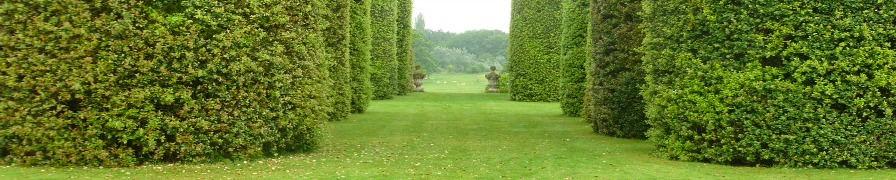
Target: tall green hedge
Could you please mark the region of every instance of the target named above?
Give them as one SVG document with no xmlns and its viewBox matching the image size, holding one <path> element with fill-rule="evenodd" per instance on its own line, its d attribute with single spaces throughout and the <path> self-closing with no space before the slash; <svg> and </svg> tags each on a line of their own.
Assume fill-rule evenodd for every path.
<svg viewBox="0 0 896 180">
<path fill-rule="evenodd" d="M 333 110 L 329 114 L 331 121 L 345 120 L 351 112 L 351 96 L 347 96 L 352 93 L 351 83 L 350 48 L 351 8 L 352 0 L 328 0 L 326 6 L 329 10 L 326 17 L 328 23 L 326 29 L 322 32 L 328 50 L 328 54 L 333 64 L 330 68 L 330 78 L 334 81 L 329 92 L 329 98 L 333 104 Z"/>
<path fill-rule="evenodd" d="M 513 77 L 510 81 L 511 88 L 510 92 L 511 100 L 518 101 L 546 101 L 555 102 L 560 100 L 560 68 L 560 37 L 562 23 L 561 12 L 561 0 L 512 0 L 512 6 L 511 21 L 509 37 L 508 67 L 507 72 Z"/>
<path fill-rule="evenodd" d="M 371 4 L 371 0 L 354 0 L 354 4 L 351 5 L 351 9 L 350 50 L 350 76 L 351 80 L 350 84 L 352 93 L 351 98 L 351 111 L 354 113 L 361 113 L 365 112 L 372 98 L 373 88 L 371 82 L 371 45 L 372 41 L 370 12 Z"/>
<path fill-rule="evenodd" d="M 371 62 L 371 82 L 373 85 L 373 99 L 381 100 L 393 98 L 396 94 L 394 81 L 396 78 L 395 74 L 397 71 L 397 59 L 396 55 L 397 51 L 397 0 L 372 0 L 372 4 L 370 12 L 371 16 L 372 37 Z"/>
<path fill-rule="evenodd" d="M 810 1 L 785 0 L 773 1 L 724 1 L 701 3 L 684 0 L 644 0 L 643 29 L 646 35 L 643 46 L 647 85 L 643 93 L 646 103 L 646 114 L 652 127 L 647 136 L 657 145 L 660 156 L 688 161 L 705 161 L 728 164 L 789 166 L 794 167 L 845 167 L 872 168 L 896 165 L 896 117 L 893 112 L 896 107 L 896 21 L 896 8 L 891 1 Z"/>
<path fill-rule="evenodd" d="M 414 56 L 412 44 L 411 45 L 413 39 L 412 32 L 413 31 L 412 24 L 413 7 L 412 0 L 398 0 L 397 18 L 396 23 L 397 23 L 396 56 L 396 71 L 393 81 L 396 95 L 407 95 L 414 87 L 411 80 L 412 66 L 414 60 Z"/>
<path fill-rule="evenodd" d="M 35 165 L 80 165 L 127 166 L 148 162 L 186 161 L 199 162 L 222 158 L 247 158 L 278 153 L 311 149 L 317 145 L 320 125 L 326 121 L 326 113 L 332 103 L 326 100 L 327 83 L 326 58 L 321 53 L 325 44 L 316 34 L 320 33 L 321 16 L 315 12 L 325 7 L 318 1 L 215 1 L 209 0 L 176 2 L 160 1 L 141 3 L 127 3 L 119 1 L 48 1 L 8 0 L 0 8 L 0 87 L 0 164 Z"/>
<path fill-rule="evenodd" d="M 592 0 L 592 27 L 593 65 L 589 73 L 591 78 L 589 99 L 590 109 L 588 119 L 596 133 L 617 137 L 634 138 L 645 138 L 645 133 L 650 127 L 646 122 L 643 99 L 640 94 L 640 88 L 644 83 L 644 73 L 641 67 L 642 54 L 636 50 L 640 47 L 644 36 L 639 27 L 642 20 L 638 14 L 641 10 L 641 0 Z"/>
<path fill-rule="evenodd" d="M 585 64 L 591 59 L 588 47 L 588 31 L 591 17 L 589 11 L 590 0 L 563 0 L 562 8 L 562 29 L 560 62 L 562 63 L 561 70 L 561 107 L 565 115 L 570 116 L 581 116 L 584 102 L 583 98 L 585 94 L 586 80 Z"/>
</svg>

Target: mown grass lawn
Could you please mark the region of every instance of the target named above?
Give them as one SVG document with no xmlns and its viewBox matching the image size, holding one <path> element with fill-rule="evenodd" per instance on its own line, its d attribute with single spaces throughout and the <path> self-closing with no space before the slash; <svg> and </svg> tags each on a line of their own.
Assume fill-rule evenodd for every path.
<svg viewBox="0 0 896 180">
<path fill-rule="evenodd" d="M 427 78 L 424 82 L 423 88 L 427 92 L 459 93 L 483 93 L 486 89 L 488 80 L 484 78 L 487 73 L 473 74 L 450 74 L 440 73 L 438 74 L 433 74 L 427 75 Z"/>
<path fill-rule="evenodd" d="M 665 160 L 651 156 L 652 146 L 646 141 L 613 138 L 597 135 L 579 118 L 563 117 L 557 103 L 525 103 L 508 101 L 508 94 L 456 93 L 439 92 L 436 85 L 431 91 L 373 103 L 367 113 L 352 116 L 346 121 L 330 123 L 321 148 L 316 152 L 245 161 L 207 164 L 170 164 L 149 165 L 131 168 L 52 167 L 0 167 L 0 179 L 262 179 L 656 179 L 896 179 L 896 170 L 804 169 L 737 167 Z M 472 75 L 450 76 L 471 85 Z M 481 90 L 484 86 L 476 85 Z"/>
</svg>

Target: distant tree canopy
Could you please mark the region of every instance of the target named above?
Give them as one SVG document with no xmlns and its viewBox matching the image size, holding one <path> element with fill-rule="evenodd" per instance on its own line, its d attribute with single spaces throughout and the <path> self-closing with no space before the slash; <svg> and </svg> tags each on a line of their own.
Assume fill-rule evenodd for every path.
<svg viewBox="0 0 896 180">
<path fill-rule="evenodd" d="M 490 56 L 494 57 L 501 56 L 506 56 L 507 48 L 507 43 L 508 33 L 498 30 L 471 30 L 463 33 L 457 34 L 452 38 L 440 45 L 452 48 L 465 49 L 472 54 L 479 56 Z"/>
<path fill-rule="evenodd" d="M 436 59 L 439 59 L 438 63 L 439 67 L 445 67 L 445 72 L 452 72 L 477 73 L 486 71 L 486 65 L 478 61 L 477 56 L 468 52 L 464 49 L 451 48 L 439 47 L 434 47 L 432 54 Z M 450 69 L 446 67 L 451 67 Z"/>
<path fill-rule="evenodd" d="M 417 62 L 422 68 L 428 72 L 463 73 L 478 73 L 489 72 L 488 67 L 493 66 L 503 68 L 507 61 L 506 55 L 508 34 L 499 30 L 472 30 L 461 33 L 456 33 L 441 31 L 436 31 L 425 29 L 425 21 L 422 14 L 418 14 L 415 20 L 415 33 L 414 52 Z"/>
<path fill-rule="evenodd" d="M 518 101 L 544 101 L 555 102 L 561 100 L 560 83 L 560 36 L 562 24 L 561 9 L 562 0 L 512 0 L 512 15 L 509 38 L 508 71 L 512 77 L 510 81 L 510 89 L 511 100 Z"/>
<path fill-rule="evenodd" d="M 421 31 L 426 30 L 426 26 L 425 19 L 422 13 L 419 13 L 414 19 L 414 30 Z"/>
</svg>

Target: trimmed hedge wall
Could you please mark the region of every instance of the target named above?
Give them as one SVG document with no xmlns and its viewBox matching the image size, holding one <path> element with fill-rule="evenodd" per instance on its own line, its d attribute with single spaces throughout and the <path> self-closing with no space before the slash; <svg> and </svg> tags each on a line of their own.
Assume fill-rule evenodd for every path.
<svg viewBox="0 0 896 180">
<path fill-rule="evenodd" d="M 370 80 L 373 85 L 373 99 L 379 100 L 392 99 L 396 94 L 394 81 L 396 78 L 395 74 L 397 71 L 397 59 L 396 55 L 397 51 L 397 0 L 372 0 L 372 4 L 370 12 L 371 16 L 372 38 L 371 78 Z"/>
<path fill-rule="evenodd" d="M 585 65 L 590 59 L 590 55 L 588 47 L 588 32 L 590 21 L 590 15 L 589 11 L 590 0 L 563 0 L 562 8 L 563 20 L 562 18 L 561 57 L 561 99 L 561 107 L 565 115 L 579 117 L 582 113 L 584 101 L 583 100 L 585 89 L 586 78 Z"/>
<path fill-rule="evenodd" d="M 640 88 L 644 83 L 644 73 L 641 67 L 642 54 L 636 50 L 640 47 L 644 36 L 639 27 L 642 20 L 638 14 L 641 10 L 641 0 L 592 0 L 592 36 L 593 50 L 592 54 L 593 62 L 589 72 L 591 79 L 590 83 L 589 104 L 590 110 L 587 120 L 592 123 L 592 127 L 596 133 L 617 137 L 632 138 L 645 138 L 645 132 L 651 127 L 646 123 L 643 99 L 640 94 Z"/>
<path fill-rule="evenodd" d="M 0 94 L 0 164 L 33 165 L 60 165 L 129 166 L 147 162 L 192 161 L 201 162 L 221 158 L 244 158 L 311 149 L 317 145 L 321 124 L 327 120 L 327 112 L 332 103 L 326 100 L 327 84 L 331 84 L 326 72 L 327 62 L 323 52 L 324 42 L 316 34 L 320 33 L 321 16 L 317 13 L 325 6 L 319 1 L 204 1 L 128 3 L 117 1 L 97 1 L 93 2 L 9 0 L 0 7 L 0 52 Z"/>
<path fill-rule="evenodd" d="M 510 91 L 511 101 L 541 101 L 556 102 L 560 100 L 560 35 L 562 23 L 561 12 L 561 0 L 512 0 L 512 13 L 509 37 L 509 45 L 507 73 L 512 77 L 509 82 L 511 86 Z"/>
<path fill-rule="evenodd" d="M 411 78 L 411 74 L 413 73 L 412 66 L 414 60 L 414 56 L 412 44 L 412 30 L 413 32 L 412 23 L 412 15 L 413 13 L 412 0 L 398 0 L 397 21 L 396 62 L 396 71 L 393 81 L 396 95 L 407 95 L 414 87 Z"/>
<path fill-rule="evenodd" d="M 330 77 L 333 81 L 329 94 L 329 98 L 333 103 L 333 111 L 329 112 L 330 121 L 337 121 L 346 119 L 351 112 L 351 97 L 347 95 L 352 93 L 351 82 L 351 73 L 349 49 L 350 45 L 351 11 L 351 0 L 328 0 L 326 6 L 330 10 L 327 14 L 328 26 L 323 32 L 329 55 L 333 64 L 330 68 Z"/>
<path fill-rule="evenodd" d="M 351 99 L 351 112 L 356 113 L 361 113 L 365 112 L 369 105 L 372 98 L 371 69 L 370 65 L 372 42 L 370 11 L 371 5 L 371 0 L 355 0 L 351 7 L 350 52 L 350 57 L 351 81 L 350 85 L 352 94 Z"/>
<path fill-rule="evenodd" d="M 645 0 L 643 29 L 646 35 L 643 46 L 647 85 L 643 93 L 646 103 L 646 114 L 652 127 L 647 136 L 657 145 L 659 155 L 674 159 L 744 165 L 769 165 L 793 167 L 841 167 L 872 168 L 896 166 L 896 124 L 896 95 L 896 8 L 891 1 L 837 1 L 811 2 L 791 0 L 750 2 L 740 1 L 723 1 L 706 4 L 683 0 Z"/>
</svg>

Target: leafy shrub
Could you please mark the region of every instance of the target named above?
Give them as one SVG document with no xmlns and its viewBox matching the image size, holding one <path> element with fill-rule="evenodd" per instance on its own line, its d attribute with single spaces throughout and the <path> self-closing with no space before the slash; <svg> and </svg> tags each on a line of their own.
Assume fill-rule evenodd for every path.
<svg viewBox="0 0 896 180">
<path fill-rule="evenodd" d="M 397 17 L 396 24 L 397 22 L 396 56 L 396 71 L 393 75 L 393 81 L 396 95 L 407 95 L 414 87 L 414 86 L 411 80 L 412 66 L 414 59 L 413 48 L 411 44 L 412 42 L 412 11 L 412 0 L 398 0 L 397 9 Z"/>
<path fill-rule="evenodd" d="M 371 81 L 373 85 L 373 99 L 381 100 L 386 99 L 392 99 L 396 94 L 394 81 L 396 78 L 395 74 L 397 70 L 396 50 L 397 46 L 397 0 L 373 0 L 370 12 L 372 32 L 371 67 Z"/>
<path fill-rule="evenodd" d="M 754 2 L 729 0 L 710 3 L 697 3 L 681 0 L 645 0 L 643 29 L 645 33 L 643 66 L 646 72 L 646 84 L 643 94 L 646 101 L 646 114 L 652 127 L 647 136 L 655 143 L 661 156 L 688 161 L 707 161 L 726 164 L 769 165 L 796 167 L 841 167 L 874 168 L 896 165 L 896 117 L 892 114 L 896 106 L 896 52 L 893 47 L 896 40 L 896 10 L 891 1 L 835 1 L 813 2 L 791 0 Z"/>
<path fill-rule="evenodd" d="M 560 100 L 560 59 L 559 50 L 561 26 L 561 0 L 513 0 L 512 5 L 512 16 L 509 37 L 508 67 L 507 71 L 513 78 L 509 79 L 512 86 L 510 92 L 511 100 L 518 101 L 544 101 L 555 102 Z"/>
<path fill-rule="evenodd" d="M 331 104 L 326 97 L 330 82 L 325 69 L 330 64 L 322 52 L 325 43 L 318 37 L 323 19 L 318 13 L 324 6 L 318 1 L 220 1 L 204 0 L 179 2 L 159 1 L 140 3 L 127 3 L 120 1 L 47 1 L 9 0 L 0 6 L 0 56 L 4 59 L 0 64 L 0 154 L 0 163 L 23 165 L 80 165 L 129 166 L 145 162 L 180 161 L 202 162 L 218 158 L 244 158 L 311 149 L 317 145 L 321 125 Z"/>
<path fill-rule="evenodd" d="M 584 102 L 583 98 L 585 90 L 586 77 L 585 66 L 586 62 L 590 59 L 588 45 L 588 28 L 590 20 L 589 6 L 590 0 L 563 0 L 563 9 L 562 30 L 560 62 L 562 63 L 561 70 L 561 107 L 565 115 L 570 116 L 581 116 Z"/>
<path fill-rule="evenodd" d="M 644 138 L 646 132 L 650 127 L 645 120 L 643 99 L 640 94 L 640 87 L 644 82 L 644 73 L 641 67 L 641 54 L 636 49 L 640 47 L 643 35 L 638 26 L 642 21 L 638 14 L 641 9 L 640 0 L 592 0 L 592 24 L 593 62 L 589 72 L 591 79 L 589 83 L 589 106 L 588 119 L 596 133 L 617 137 L 634 138 Z"/>
<path fill-rule="evenodd" d="M 333 64 L 330 68 L 330 77 L 333 81 L 332 88 L 328 97 L 333 103 L 333 110 L 329 114 L 331 121 L 345 120 L 352 111 L 351 106 L 351 96 L 346 96 L 346 94 L 352 94 L 351 79 L 350 54 L 350 48 L 351 8 L 351 0 L 331 0 L 326 2 L 326 6 L 329 10 L 326 17 L 328 24 L 327 28 L 322 32 L 331 60 L 332 58 Z"/>
<path fill-rule="evenodd" d="M 365 112 L 372 98 L 371 69 L 371 55 L 372 41 L 370 12 L 371 4 L 371 0 L 355 0 L 351 7 L 350 51 L 350 56 L 351 80 L 350 84 L 352 93 L 351 100 L 351 111 L 354 113 L 361 113 Z"/>
</svg>

